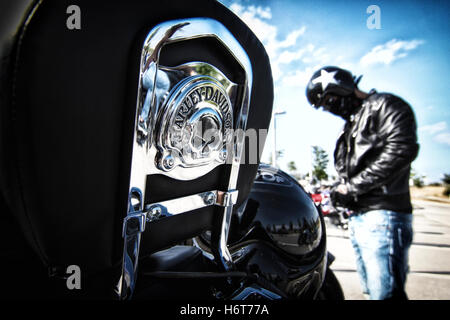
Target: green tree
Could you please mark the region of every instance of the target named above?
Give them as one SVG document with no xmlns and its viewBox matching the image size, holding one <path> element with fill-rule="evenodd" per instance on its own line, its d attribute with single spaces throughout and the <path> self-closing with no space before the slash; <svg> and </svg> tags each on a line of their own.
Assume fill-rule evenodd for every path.
<svg viewBox="0 0 450 320">
<path fill-rule="evenodd" d="M 443 192 L 443 195 L 448 196 L 450 196 L 450 174 L 444 174 L 444 178 L 443 176 L 442 180 L 444 184 L 445 188 Z"/>
<path fill-rule="evenodd" d="M 277 150 L 276 153 L 277 161 L 280 157 L 281 159 L 284 155 L 284 149 L 282 150 Z"/>
<path fill-rule="evenodd" d="M 424 180 L 425 176 L 424 175 L 420 175 L 413 167 L 410 174 L 410 179 L 412 179 L 413 185 L 419 188 L 422 188 L 424 185 Z"/>
<path fill-rule="evenodd" d="M 293 173 L 297 171 L 297 169 L 296 165 L 294 161 L 289 161 L 287 165 L 288 166 L 288 170 L 291 172 L 293 172 Z"/>
<path fill-rule="evenodd" d="M 297 172 L 297 167 L 294 161 L 289 161 L 287 164 L 287 166 L 291 176 L 295 178 L 296 180 L 300 180 L 302 179 L 302 175 L 301 174 Z"/>
<path fill-rule="evenodd" d="M 450 185 L 450 174 L 444 174 L 444 178 L 443 176 L 442 180 L 445 185 Z"/>
<path fill-rule="evenodd" d="M 312 146 L 313 158 L 313 169 L 312 173 L 313 177 L 315 177 L 319 180 L 325 180 L 329 177 L 326 170 L 329 162 L 328 155 L 325 150 L 318 146 Z"/>
</svg>

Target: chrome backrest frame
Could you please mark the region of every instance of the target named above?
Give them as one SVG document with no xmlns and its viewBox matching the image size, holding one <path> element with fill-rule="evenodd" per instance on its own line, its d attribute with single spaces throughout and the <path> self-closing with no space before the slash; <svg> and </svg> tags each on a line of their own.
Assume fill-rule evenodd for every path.
<svg viewBox="0 0 450 320">
<path fill-rule="evenodd" d="M 228 158 L 231 165 L 227 191 L 213 191 L 215 195 L 220 195 L 222 199 L 205 200 L 203 204 L 198 200 L 199 207 L 213 205 L 222 206 L 223 214 L 220 233 L 217 242 L 212 244 L 212 249 L 215 257 L 224 270 L 229 270 L 233 268 L 233 263 L 231 255 L 227 247 L 227 241 L 233 207 L 237 200 L 238 193 L 236 189 L 244 143 L 253 79 L 253 74 L 251 62 L 246 52 L 228 29 L 222 23 L 210 18 L 190 18 L 161 23 L 152 29 L 147 36 L 142 47 L 136 109 L 135 114 L 132 159 L 130 177 L 128 207 L 123 227 L 124 249 L 123 253 L 122 274 L 117 287 L 117 293 L 121 299 L 131 298 L 136 281 L 141 235 L 145 228 L 145 223 L 155 218 L 155 214 L 160 216 L 161 211 L 154 208 L 162 208 L 159 204 L 145 204 L 144 201 L 148 174 L 154 173 L 156 152 L 154 135 L 159 105 L 155 104 L 156 90 L 156 84 L 152 89 L 149 116 L 143 140 L 138 138 L 143 133 L 139 131 L 139 113 L 142 108 L 143 80 L 144 74 L 150 70 L 155 70 L 150 75 L 153 79 L 153 84 L 157 81 L 159 66 L 159 58 L 162 47 L 167 44 L 199 38 L 210 37 L 214 38 L 221 43 L 241 66 L 245 74 L 241 98 L 236 100 L 241 104 L 233 107 L 238 109 L 238 116 L 234 125 L 232 151 Z M 180 198 L 169 200 L 173 203 L 184 199 Z M 165 213 L 169 215 L 177 214 L 181 212 Z M 133 199 L 139 203 L 131 205 Z M 135 211 L 138 206 L 141 210 Z"/>
</svg>

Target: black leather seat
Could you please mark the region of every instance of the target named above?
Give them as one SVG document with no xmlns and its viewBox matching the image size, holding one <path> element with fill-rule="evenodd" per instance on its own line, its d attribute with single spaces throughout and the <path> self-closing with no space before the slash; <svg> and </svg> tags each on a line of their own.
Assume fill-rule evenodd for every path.
<svg viewBox="0 0 450 320">
<path fill-rule="evenodd" d="M 200 273 L 204 276 L 207 271 L 215 270 L 212 262 L 205 258 L 202 253 L 197 247 L 178 245 L 162 251 L 157 252 L 145 258 L 140 260 L 138 279 L 133 298 L 138 300 L 159 299 L 163 300 L 172 299 L 186 299 L 186 297 L 197 300 L 212 299 L 211 288 L 214 283 L 212 279 L 205 279 L 193 277 L 186 277 L 185 275 L 190 273 L 193 275 Z M 223 281 L 223 279 L 217 279 L 214 281 Z"/>
<path fill-rule="evenodd" d="M 179 245 L 157 252 L 140 260 L 139 265 L 139 270 L 144 273 L 163 271 L 202 271 L 199 269 L 205 269 L 205 259 L 201 251 L 196 247 L 190 246 Z"/>
</svg>

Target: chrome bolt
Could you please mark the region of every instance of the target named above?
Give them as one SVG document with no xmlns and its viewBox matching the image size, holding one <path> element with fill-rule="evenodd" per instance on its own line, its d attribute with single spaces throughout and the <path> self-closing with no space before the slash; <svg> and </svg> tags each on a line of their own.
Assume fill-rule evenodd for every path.
<svg viewBox="0 0 450 320">
<path fill-rule="evenodd" d="M 168 156 L 164 158 L 163 163 L 164 168 L 167 170 L 169 170 L 173 168 L 175 163 L 174 158 L 170 155 L 168 155 Z"/>
<path fill-rule="evenodd" d="M 161 218 L 162 213 L 162 208 L 160 206 L 156 205 L 149 208 L 148 209 L 148 213 L 150 221 Z"/>
<path fill-rule="evenodd" d="M 216 199 L 216 197 L 214 193 L 212 192 L 210 192 L 205 195 L 204 195 L 203 199 L 205 204 L 208 205 L 213 205 L 215 203 Z"/>
<path fill-rule="evenodd" d="M 220 155 L 221 160 L 226 160 L 227 156 L 227 151 L 228 150 L 225 149 L 221 150 Z"/>
</svg>

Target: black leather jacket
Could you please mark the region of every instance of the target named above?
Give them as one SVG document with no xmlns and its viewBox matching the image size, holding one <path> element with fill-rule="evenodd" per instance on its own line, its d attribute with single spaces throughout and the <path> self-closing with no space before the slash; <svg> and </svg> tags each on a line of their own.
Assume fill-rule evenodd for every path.
<svg viewBox="0 0 450 320">
<path fill-rule="evenodd" d="M 359 109 L 346 124 L 342 133 L 337 142 L 334 156 L 336 169 L 340 177 L 344 179 L 352 197 L 348 207 L 356 212 L 363 212 L 371 210 L 383 209 L 407 213 L 412 213 L 409 189 L 410 163 L 417 157 L 419 146 L 417 142 L 415 116 L 410 106 L 399 97 L 386 93 L 378 93 L 374 91 L 363 102 Z"/>
</svg>

